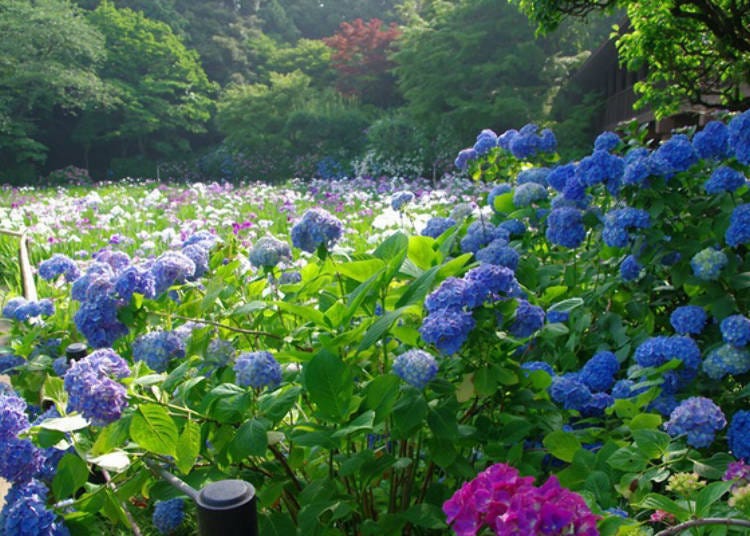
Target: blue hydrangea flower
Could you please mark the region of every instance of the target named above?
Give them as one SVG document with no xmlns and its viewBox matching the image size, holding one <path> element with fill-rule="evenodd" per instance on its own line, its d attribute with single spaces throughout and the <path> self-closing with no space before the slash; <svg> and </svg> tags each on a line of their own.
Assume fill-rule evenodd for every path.
<svg viewBox="0 0 750 536">
<path fill-rule="evenodd" d="M 93 255 L 94 259 L 99 262 L 108 264 L 112 269 L 115 275 L 131 265 L 131 260 L 128 254 L 122 251 L 113 251 L 108 248 L 107 249 L 103 249 Z"/>
<path fill-rule="evenodd" d="M 42 469 L 44 461 L 44 457 L 40 449 L 35 446 L 29 439 L 12 438 L 7 441 L 0 443 L 0 476 L 10 482 L 17 483 L 22 483 L 28 481 Z"/>
<path fill-rule="evenodd" d="M 692 144 L 687 136 L 683 134 L 675 134 L 652 153 L 652 165 L 656 166 L 658 173 L 666 178 L 670 178 L 675 173 L 688 170 L 692 165 L 698 161 L 698 156 L 694 149 Z"/>
<path fill-rule="evenodd" d="M 730 218 L 730 224 L 725 234 L 725 240 L 730 247 L 733 247 L 750 242 L 750 204 L 744 204 L 738 206 L 734 209 Z"/>
<path fill-rule="evenodd" d="M 555 378 L 555 372 L 551 365 L 545 362 L 541 361 L 532 361 L 521 364 L 521 369 L 529 371 L 542 370 L 548 373 L 551 377 Z"/>
<path fill-rule="evenodd" d="M 424 388 L 435 376 L 438 370 L 438 366 L 436 360 L 431 354 L 419 349 L 413 349 L 395 357 L 392 368 L 393 372 L 407 383 L 419 389 Z"/>
<path fill-rule="evenodd" d="M 283 272 L 279 278 L 279 284 L 285 285 L 288 284 L 294 284 L 298 283 L 302 281 L 302 274 L 298 271 L 295 270 L 291 271 L 287 271 Z"/>
<path fill-rule="evenodd" d="M 194 244 L 198 245 L 209 252 L 216 244 L 219 240 L 219 238 L 208 230 L 200 230 L 191 235 L 183 241 L 182 246 L 183 248 Z"/>
<path fill-rule="evenodd" d="M 706 312 L 701 306 L 686 305 L 688 306 L 681 306 L 675 309 L 670 316 L 670 323 L 677 333 L 684 335 L 692 335 L 700 334 L 703 330 L 706 324 L 708 317 Z"/>
<path fill-rule="evenodd" d="M 679 404 L 674 395 L 662 392 L 646 407 L 650 411 L 655 411 L 664 416 L 669 417 Z"/>
<path fill-rule="evenodd" d="M 20 432 L 24 431 L 30 427 L 30 423 L 26 414 L 27 403 L 13 392 L 8 393 L 0 393 L 0 442 L 5 442 L 15 438 Z"/>
<path fill-rule="evenodd" d="M 483 264 L 478 267 L 471 270 L 465 275 L 464 280 L 466 283 L 463 296 L 466 304 L 469 308 L 477 307 L 500 293 L 509 294 L 518 284 L 513 271 L 509 267 L 491 264 Z"/>
<path fill-rule="evenodd" d="M 723 251 L 712 248 L 705 248 L 694 255 L 690 261 L 690 265 L 694 274 L 697 278 L 705 281 L 709 281 L 718 279 L 722 270 L 728 264 L 728 259 L 726 255 Z"/>
<path fill-rule="evenodd" d="M 576 174 L 568 179 L 563 190 L 563 194 L 564 198 L 570 201 L 584 201 L 586 198 L 586 186 Z"/>
<path fill-rule="evenodd" d="M 705 125 L 703 129 L 695 134 L 693 138 L 693 147 L 698 156 L 703 159 L 716 159 L 720 160 L 728 157 L 730 153 L 729 136 L 729 130 L 725 124 L 719 121 L 711 121 Z"/>
<path fill-rule="evenodd" d="M 156 294 L 156 284 L 155 279 L 151 271 L 143 269 L 135 265 L 131 265 L 120 272 L 114 281 L 114 290 L 125 302 L 129 302 L 134 293 L 138 293 L 147 298 L 154 298 Z"/>
<path fill-rule="evenodd" d="M 210 365 L 216 367 L 222 367 L 227 364 L 234 353 L 235 349 L 231 341 L 219 338 L 214 338 L 208 344 L 204 358 L 205 362 Z"/>
<path fill-rule="evenodd" d="M 514 129 L 509 129 L 502 134 L 498 136 L 497 142 L 497 146 L 510 152 L 510 144 L 511 140 L 519 134 L 518 130 Z"/>
<path fill-rule="evenodd" d="M 185 343 L 183 339 L 172 331 L 168 331 L 158 330 L 141 335 L 134 341 L 132 347 L 133 359 L 136 361 L 143 361 L 153 370 L 157 372 L 165 372 L 173 360 L 185 357 Z"/>
<path fill-rule="evenodd" d="M 485 247 L 476 252 L 475 256 L 478 261 L 499 266 L 504 266 L 514 271 L 517 269 L 520 258 L 520 256 L 514 248 L 507 245 L 506 239 L 496 239 Z"/>
<path fill-rule="evenodd" d="M 158 296 L 165 292 L 172 285 L 183 283 L 191 278 L 195 275 L 196 267 L 195 262 L 181 252 L 171 251 L 167 251 L 158 257 L 154 262 L 150 269 L 155 281 L 155 294 Z"/>
<path fill-rule="evenodd" d="M 539 135 L 538 148 L 540 152 L 547 153 L 553 153 L 557 148 L 557 141 L 555 135 L 550 129 L 546 128 L 541 131 Z"/>
<path fill-rule="evenodd" d="M 679 404 L 670 415 L 670 419 L 664 423 L 664 429 L 671 436 L 687 435 L 687 444 L 697 448 L 709 447 L 714 440 L 715 433 L 726 426 L 726 419 L 721 409 L 710 399 L 703 397 L 690 397 Z"/>
<path fill-rule="evenodd" d="M 658 367 L 674 359 L 681 360 L 681 367 L 677 370 L 668 372 L 664 374 L 663 390 L 673 393 L 689 383 L 694 379 L 701 365 L 701 354 L 700 349 L 694 340 L 686 336 L 677 335 L 675 336 L 658 336 L 647 339 L 636 348 L 634 355 L 635 362 L 642 367 Z"/>
<path fill-rule="evenodd" d="M 437 238 L 449 229 L 456 225 L 456 221 L 449 217 L 432 217 L 427 222 L 425 227 L 421 232 L 421 236 L 428 236 L 433 238 Z"/>
<path fill-rule="evenodd" d="M 234 368 L 236 375 L 238 385 L 245 387 L 252 387 L 258 389 L 268 386 L 274 387 L 281 383 L 282 377 L 282 372 L 281 367 L 269 352 L 265 351 L 257 351 L 240 354 L 237 358 Z"/>
<path fill-rule="evenodd" d="M 450 217 L 457 222 L 462 221 L 472 215 L 476 206 L 475 204 L 471 203 L 458 203 L 452 208 L 450 213 Z"/>
<path fill-rule="evenodd" d="M 623 184 L 641 186 L 645 184 L 648 177 L 652 175 L 652 170 L 651 161 L 647 150 L 643 149 L 645 153 L 629 160 L 629 162 L 626 156 L 626 165 L 623 173 L 622 180 Z"/>
<path fill-rule="evenodd" d="M 729 132 L 729 143 L 734 152 L 736 159 L 741 163 L 745 165 L 750 165 L 750 109 L 735 117 L 729 122 L 728 128 Z"/>
<path fill-rule="evenodd" d="M 615 400 L 611 394 L 604 392 L 597 392 L 592 394 L 591 398 L 579 409 L 582 417 L 587 417 L 602 416 L 607 408 L 613 405 Z"/>
<path fill-rule="evenodd" d="M 455 159 L 454 164 L 457 168 L 463 171 L 467 168 L 470 161 L 475 160 L 478 156 L 476 150 L 473 148 L 467 148 L 460 151 Z"/>
<path fill-rule="evenodd" d="M 16 319 L 16 310 L 29 302 L 23 297 L 14 297 L 7 301 L 3 308 L 2 312 L 2 316 L 9 319 Z"/>
<path fill-rule="evenodd" d="M 13 375 L 16 371 L 12 369 L 14 369 L 24 364 L 26 361 L 23 357 L 13 354 L 5 353 L 0 355 L 0 374 L 6 374 Z"/>
<path fill-rule="evenodd" d="M 545 235 L 550 242 L 569 248 L 576 248 L 580 246 L 585 238 L 586 234 L 583 219 L 583 214 L 580 210 L 570 207 L 560 207 L 551 211 L 547 219 L 547 229 Z"/>
<path fill-rule="evenodd" d="M 497 136 L 495 132 L 489 129 L 484 129 L 477 137 L 473 148 L 478 156 L 482 156 L 486 154 L 497 145 Z"/>
<path fill-rule="evenodd" d="M 677 251 L 668 251 L 661 257 L 660 262 L 663 266 L 672 266 L 678 263 L 682 258 L 682 254 Z"/>
<path fill-rule="evenodd" d="M 633 281 L 639 278 L 643 269 L 642 265 L 634 255 L 627 255 L 620 266 L 620 277 L 625 281 Z"/>
<path fill-rule="evenodd" d="M 54 513 L 46 507 L 47 492 L 41 492 L 41 485 L 26 484 L 25 489 L 16 496 L 14 501 L 9 503 L 7 509 L 3 509 L 2 524 L 0 531 L 4 534 L 19 536 L 69 536 L 69 531 Z"/>
<path fill-rule="evenodd" d="M 443 309 L 430 314 L 424 318 L 419 330 L 422 338 L 426 343 L 435 345 L 438 350 L 447 355 L 452 355 L 460 349 L 471 331 L 475 326 L 475 320 L 470 312 L 460 311 L 454 311 Z"/>
<path fill-rule="evenodd" d="M 182 248 L 181 253 L 194 262 L 195 268 L 193 275 L 189 277 L 190 281 L 201 277 L 207 273 L 209 268 L 209 251 L 197 244 L 192 244 Z"/>
<path fill-rule="evenodd" d="M 750 460 L 750 411 L 744 410 L 740 410 L 733 415 L 727 434 L 727 439 L 731 453 L 737 458 L 743 460 Z"/>
<path fill-rule="evenodd" d="M 610 131 L 605 131 L 598 135 L 594 143 L 594 149 L 598 151 L 599 150 L 606 151 L 610 152 L 615 149 L 622 144 L 620 137 L 615 133 Z"/>
<path fill-rule="evenodd" d="M 340 239 L 343 233 L 343 223 L 325 210 L 316 207 L 307 210 L 302 217 L 293 227 L 291 233 L 292 243 L 295 247 L 311 253 L 315 252 L 319 247 L 323 246 L 329 249 Z"/>
<path fill-rule="evenodd" d="M 391 207 L 396 211 L 401 211 L 405 206 L 413 201 L 415 197 L 413 193 L 409 191 L 402 191 L 396 193 L 392 195 L 391 200 Z M 491 146 L 495 146 L 495 142 L 493 139 Z"/>
<path fill-rule="evenodd" d="M 534 203 L 546 200 L 548 196 L 547 188 L 534 182 L 518 185 L 515 189 L 513 195 L 513 205 L 519 208 L 530 206 Z"/>
<path fill-rule="evenodd" d="M 467 293 L 468 282 L 463 279 L 453 277 L 449 277 L 441 283 L 439 287 L 427 296 L 424 303 L 427 311 L 431 313 L 440 310 L 453 310 L 457 311 L 469 306 L 469 297 Z"/>
<path fill-rule="evenodd" d="M 579 378 L 592 392 L 598 392 L 605 391 L 611 388 L 615 381 L 615 374 L 619 371 L 620 365 L 618 360 L 614 353 L 607 351 L 598 352 L 584 364 L 580 371 Z"/>
<path fill-rule="evenodd" d="M 543 327 L 545 318 L 544 310 L 541 307 L 533 305 L 525 300 L 519 300 L 519 304 L 515 313 L 515 319 L 509 328 L 509 332 L 514 336 L 518 338 L 525 338 L 530 336 L 535 332 Z"/>
<path fill-rule="evenodd" d="M 491 223 L 483 220 L 479 220 L 474 222 L 468 227 L 465 235 L 461 240 L 461 248 L 463 252 L 476 253 L 479 249 L 496 240 L 509 240 L 509 231 L 504 228 L 496 227 Z"/>
<path fill-rule="evenodd" d="M 619 191 L 622 176 L 624 172 L 625 164 L 623 159 L 606 151 L 598 150 L 593 152 L 590 156 L 585 157 L 581 160 L 576 168 L 575 175 L 584 186 L 591 186 L 601 183 L 606 183 L 608 191 L 614 195 Z"/>
<path fill-rule="evenodd" d="M 551 311 L 546 311 L 546 319 L 548 323 L 564 323 L 568 321 L 570 315 L 569 311 Z"/>
<path fill-rule="evenodd" d="M 704 360 L 702 366 L 703 370 L 711 379 L 720 380 L 725 376 L 729 374 L 733 375 L 742 374 L 750 370 L 750 350 L 733 346 L 730 344 L 724 344 L 710 351 Z"/>
<path fill-rule="evenodd" d="M 721 321 L 720 328 L 724 342 L 732 345 L 736 347 L 746 347 L 750 341 L 750 319 L 740 314 L 728 316 Z"/>
<path fill-rule="evenodd" d="M 627 207 L 625 208 L 612 210 L 605 215 L 604 222 L 604 226 L 602 232 L 602 239 L 609 247 L 626 247 L 631 238 L 630 231 L 634 229 L 642 229 L 650 227 L 650 218 L 649 213 L 643 210 Z"/>
<path fill-rule="evenodd" d="M 629 379 L 621 379 L 614 383 L 610 394 L 616 399 L 622 399 L 634 397 L 648 390 L 648 387 L 642 387 L 636 388 L 636 385 L 634 381 Z"/>
<path fill-rule="evenodd" d="M 548 183 L 546 179 L 551 170 L 545 167 L 536 167 L 523 170 L 517 175 L 516 182 L 517 185 L 532 182 L 539 184 L 546 187 Z"/>
<path fill-rule="evenodd" d="M 80 270 L 74 260 L 67 256 L 62 254 L 54 254 L 52 257 L 42 262 L 39 266 L 38 272 L 40 277 L 48 281 L 54 280 L 62 275 L 67 283 L 74 282 L 80 275 Z"/>
<path fill-rule="evenodd" d="M 547 176 L 546 178 L 548 185 L 559 192 L 563 192 L 568 181 L 575 176 L 575 172 L 576 166 L 572 162 L 564 165 L 559 165 L 553 168 Z"/>
<path fill-rule="evenodd" d="M 68 402 L 68 411 L 78 411 L 84 417 L 88 419 L 96 426 L 103 426 L 119 419 L 124 409 L 127 405 L 126 389 L 115 380 L 128 376 L 130 371 L 126 362 L 112 349 L 107 348 L 96 350 L 82 359 L 71 364 L 64 377 L 64 385 L 69 397 Z"/>
<path fill-rule="evenodd" d="M 746 177 L 740 172 L 727 166 L 722 166 L 714 170 L 709 179 L 705 182 L 704 187 L 707 194 L 718 194 L 726 192 L 734 192 L 746 183 Z"/>
<path fill-rule="evenodd" d="M 579 411 L 591 402 L 593 395 L 587 386 L 579 380 L 577 375 L 573 374 L 566 374 L 566 375 L 554 377 L 549 389 L 550 396 L 554 402 L 561 404 L 564 409 L 569 410 L 575 410 Z"/>
<path fill-rule="evenodd" d="M 154 508 L 152 519 L 152 523 L 160 533 L 166 535 L 171 534 L 178 529 L 184 519 L 185 513 L 184 509 L 185 503 L 184 499 L 180 498 L 174 498 L 169 500 L 157 502 Z"/>
<path fill-rule="evenodd" d="M 256 241 L 249 254 L 249 260 L 254 266 L 271 268 L 275 266 L 280 262 L 290 260 L 292 255 L 291 249 L 288 243 L 277 239 L 271 236 L 265 236 Z"/>
</svg>

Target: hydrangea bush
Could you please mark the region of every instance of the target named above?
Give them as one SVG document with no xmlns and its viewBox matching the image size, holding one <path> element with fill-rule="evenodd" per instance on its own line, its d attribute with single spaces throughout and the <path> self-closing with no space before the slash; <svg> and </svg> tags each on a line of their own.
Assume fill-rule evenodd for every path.
<svg viewBox="0 0 750 536">
<path fill-rule="evenodd" d="M 462 172 L 483 181 L 484 202 L 458 198 L 426 219 L 417 210 L 428 195 L 400 184 L 383 192 L 381 206 L 398 229 L 356 248 L 341 247 L 350 224 L 347 213 L 315 206 L 299 212 L 289 207 L 285 229 L 267 223 L 252 244 L 241 237 L 247 226 L 237 216 L 228 234 L 200 228 L 170 239 L 168 247 L 127 250 L 127 237 L 118 236 L 91 256 L 52 256 L 38 263 L 39 294 L 53 306 L 18 314 L 28 304 L 11 295 L 3 304 L 3 315 L 13 323 L 2 362 L 13 383 L 0 397 L 0 470 L 13 484 L 0 524 L 7 534 L 33 517 L 38 534 L 83 534 L 97 523 L 119 524 L 126 534 L 136 522 L 164 531 L 191 530 L 194 510 L 159 474 L 166 469 L 195 487 L 226 478 L 247 479 L 258 491 L 261 534 L 478 534 L 653 534 L 669 526 L 720 517 L 726 526 L 742 525 L 749 501 L 750 413 L 746 409 L 750 363 L 749 226 L 750 111 L 650 147 L 637 137 L 603 133 L 589 155 L 577 162 L 559 162 L 553 133 L 532 124 L 498 135 L 487 128 L 455 160 Z M 90 354 L 70 363 L 60 353 L 70 342 L 86 342 Z"/>
</svg>

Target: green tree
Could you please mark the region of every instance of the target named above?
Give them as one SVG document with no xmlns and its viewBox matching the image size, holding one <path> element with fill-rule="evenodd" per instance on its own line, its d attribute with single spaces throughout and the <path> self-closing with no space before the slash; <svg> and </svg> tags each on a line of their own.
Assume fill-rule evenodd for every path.
<svg viewBox="0 0 750 536">
<path fill-rule="evenodd" d="M 520 8 L 537 24 L 540 31 L 547 32 L 556 28 L 566 17 L 584 17 L 594 12 L 621 9 L 626 11 L 629 21 L 616 41 L 621 63 L 633 71 L 646 67 L 648 76 L 634 88 L 641 95 L 639 105 L 651 104 L 658 118 L 675 112 L 683 102 L 687 101 L 711 107 L 724 107 L 732 109 L 743 109 L 750 105 L 750 96 L 745 88 L 750 82 L 750 1 L 741 0 L 520 0 Z"/>
<path fill-rule="evenodd" d="M 197 53 L 189 51 L 165 23 L 154 21 L 129 9 L 119 9 L 105 2 L 89 15 L 90 21 L 105 37 L 108 55 L 100 70 L 100 75 L 112 89 L 116 99 L 112 105 L 85 112 L 75 133 L 81 142 L 88 146 L 99 143 L 116 143 L 122 157 L 137 155 L 142 158 L 157 158 L 189 149 L 187 134 L 204 132 L 206 123 L 211 117 L 214 87 L 200 65 Z"/>
<path fill-rule="evenodd" d="M 6 170 L 17 165 L 44 162 L 48 148 L 40 139 L 39 123 L 54 113 L 65 115 L 76 113 L 106 99 L 102 84 L 96 72 L 97 63 L 103 59 L 103 36 L 73 7 L 63 0 L 11 1 L 0 1 L 0 165 Z"/>
<path fill-rule="evenodd" d="M 445 2 L 435 6 L 435 18 L 407 28 L 394 56 L 399 87 L 406 100 L 409 112 L 425 131 L 439 132 L 443 137 L 448 132 L 447 140 L 454 148 L 472 139 L 480 128 L 508 129 L 542 117 L 550 80 L 547 73 L 548 57 L 540 42 L 536 41 L 528 21 L 511 6 L 490 0 L 469 1 L 465 0 L 454 4 Z"/>
</svg>

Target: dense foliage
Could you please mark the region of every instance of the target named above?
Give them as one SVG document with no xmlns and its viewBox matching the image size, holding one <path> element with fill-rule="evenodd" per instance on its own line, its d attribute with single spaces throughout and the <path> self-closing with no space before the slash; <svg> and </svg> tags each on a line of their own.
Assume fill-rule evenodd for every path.
<svg viewBox="0 0 750 536">
<path fill-rule="evenodd" d="M 560 162 L 553 132 L 531 124 L 499 134 L 487 128 L 456 159 L 456 166 L 488 184 L 453 177 L 432 190 L 428 183 L 366 178 L 292 183 L 286 190 L 257 183 L 242 189 L 214 183 L 180 187 L 148 183 L 46 193 L 30 189 L 3 191 L 2 227 L 27 228 L 48 253 L 36 258 L 40 297 L 26 300 L 10 277 L 1 314 L 12 323 L 2 363 L 14 386 L 0 394 L 0 474 L 14 483 L 1 523 L 8 534 L 84 533 L 108 522 L 130 532 L 134 524 L 165 533 L 194 531 L 194 505 L 161 478 L 167 469 L 197 487 L 228 477 L 251 481 L 258 492 L 262 534 L 476 534 L 480 529 L 500 534 L 674 534 L 685 528 L 698 535 L 747 530 L 749 503 L 750 414 L 747 410 L 750 332 L 747 246 L 750 242 L 750 111 L 651 147 L 640 138 L 601 133 L 589 155 L 576 162 Z M 69 360 L 62 352 L 71 342 L 85 342 L 89 355 Z"/>
</svg>

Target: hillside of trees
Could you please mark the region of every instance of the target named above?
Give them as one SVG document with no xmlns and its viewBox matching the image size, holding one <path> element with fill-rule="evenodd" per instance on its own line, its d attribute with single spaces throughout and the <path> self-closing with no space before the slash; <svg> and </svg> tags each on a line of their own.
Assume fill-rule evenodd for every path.
<svg viewBox="0 0 750 536">
<path fill-rule="evenodd" d="M 494 0 L 105 0 L 0 0 L 0 182 L 34 183 L 52 171 L 71 166 L 85 169 L 94 180 L 137 177 L 283 180 L 289 177 L 365 174 L 437 175 L 448 169 L 457 149 L 471 142 L 479 129 L 486 127 L 501 131 L 531 122 L 561 128 L 562 152 L 571 154 L 591 142 L 586 128 L 592 109 L 577 109 L 572 117 L 555 111 L 555 96 L 570 73 L 608 35 L 617 14 L 584 21 L 564 21 L 543 37 L 516 4 Z"/>
</svg>

